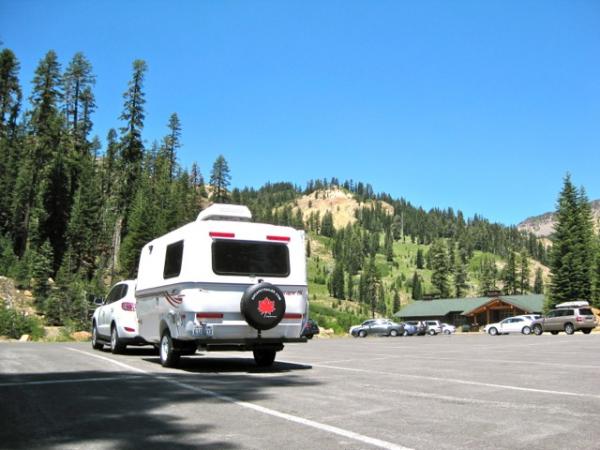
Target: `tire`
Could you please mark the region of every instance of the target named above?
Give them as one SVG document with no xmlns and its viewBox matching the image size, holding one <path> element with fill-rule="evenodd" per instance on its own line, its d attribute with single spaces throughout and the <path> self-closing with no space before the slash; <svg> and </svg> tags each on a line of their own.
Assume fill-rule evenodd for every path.
<svg viewBox="0 0 600 450">
<path fill-rule="evenodd" d="M 275 286 L 267 282 L 263 282 L 249 287 L 242 296 L 240 303 L 240 310 L 247 323 L 252 327 L 258 330 L 268 330 L 277 326 L 283 318 L 285 313 L 286 307 L 285 297 L 281 290 Z"/>
<path fill-rule="evenodd" d="M 527 335 L 531 334 L 531 330 L 532 331 L 530 327 L 528 326 L 524 326 L 522 330 L 522 334 Z"/>
<path fill-rule="evenodd" d="M 446 335 L 448 335 L 452 334 L 450 330 L 444 330 L 444 332 L 442 332 Z"/>
<path fill-rule="evenodd" d="M 533 329 L 533 333 L 538 336 L 543 334 L 543 330 L 541 325 L 537 324 L 539 325 L 534 325 Z"/>
<path fill-rule="evenodd" d="M 399 334 L 397 330 L 393 329 L 391 331 L 390 329 L 390 334 L 388 334 L 392 337 L 396 337 Z"/>
<path fill-rule="evenodd" d="M 582 329 L 581 331 L 585 334 L 590 334 L 592 330 L 593 329 L 588 328 L 586 329 Z"/>
<path fill-rule="evenodd" d="M 119 354 L 123 352 L 125 350 L 126 346 L 121 341 L 118 335 L 117 327 L 114 323 L 111 328 L 110 350 L 114 354 Z"/>
<path fill-rule="evenodd" d="M 574 326 L 570 323 L 566 323 L 564 327 L 564 330 L 567 335 L 570 335 L 574 334 L 575 330 Z"/>
<path fill-rule="evenodd" d="M 275 359 L 276 354 L 276 350 L 264 349 L 255 349 L 253 353 L 256 365 L 260 367 L 268 367 L 272 365 Z"/>
<path fill-rule="evenodd" d="M 559 332 L 557 331 L 551 331 L 551 334 L 554 335 L 558 335 Z"/>
<path fill-rule="evenodd" d="M 493 327 L 491 327 L 488 331 L 488 333 L 492 336 L 494 336 L 498 335 L 498 331 L 497 328 Z"/>
<path fill-rule="evenodd" d="M 409 336 L 409 332 L 406 330 L 404 330 L 404 332 L 402 334 L 404 337 Z"/>
<path fill-rule="evenodd" d="M 170 333 L 167 328 L 162 334 L 159 349 L 159 354 L 161 365 L 164 367 L 176 367 L 178 364 L 180 359 L 180 355 L 174 348 L 173 341 L 170 335 Z"/>
<path fill-rule="evenodd" d="M 313 338 L 313 334 L 308 334 L 307 336 L 306 334 L 307 339 L 309 339 L 309 340 Z"/>
<path fill-rule="evenodd" d="M 432 329 L 427 332 L 430 336 L 433 336 L 437 334 L 435 330 Z"/>
<path fill-rule="evenodd" d="M 92 341 L 91 339 L 93 349 L 96 350 L 101 350 L 103 349 L 104 345 L 98 341 L 98 337 L 97 335 L 98 333 L 96 323 L 94 323 L 92 329 Z"/>
<path fill-rule="evenodd" d="M 361 330 L 358 332 L 358 336 L 362 338 L 365 338 L 367 336 L 367 332 L 365 330 Z"/>
</svg>

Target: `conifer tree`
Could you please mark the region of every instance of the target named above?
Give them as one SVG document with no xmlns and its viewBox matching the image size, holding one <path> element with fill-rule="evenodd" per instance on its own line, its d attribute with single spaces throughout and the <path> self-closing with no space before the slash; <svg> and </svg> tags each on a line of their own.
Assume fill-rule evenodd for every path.
<svg viewBox="0 0 600 450">
<path fill-rule="evenodd" d="M 412 291 L 411 296 L 413 300 L 418 300 L 422 299 L 422 286 L 420 278 L 416 271 L 414 272 L 412 280 Z"/>
<path fill-rule="evenodd" d="M 385 236 L 385 241 L 384 246 L 386 259 L 389 263 L 393 261 L 394 252 L 393 254 L 393 241 L 391 229 L 387 229 Z"/>
<path fill-rule="evenodd" d="M 552 237 L 553 245 L 551 251 L 551 282 L 546 307 L 551 309 L 556 303 L 590 298 L 592 283 L 591 269 L 593 265 L 592 254 L 592 225 L 590 208 L 584 190 L 578 192 L 571 181 L 571 177 L 568 173 L 564 180 L 564 184 L 558 200 L 557 206 L 555 232 Z"/>
<path fill-rule="evenodd" d="M 335 231 L 333 221 L 333 216 L 331 211 L 327 211 L 323 216 L 321 221 L 320 234 L 327 237 L 333 237 Z"/>
<path fill-rule="evenodd" d="M 333 297 L 339 299 L 344 299 L 345 297 L 344 288 L 345 290 L 345 283 L 343 267 L 340 263 L 336 261 L 331 277 L 330 282 L 330 292 Z"/>
<path fill-rule="evenodd" d="M 120 150 L 121 174 L 122 179 L 119 205 L 121 210 L 128 211 L 133 201 L 138 181 L 141 175 L 144 152 L 142 133 L 144 125 L 145 113 L 144 109 L 145 97 L 143 87 L 147 64 L 142 60 L 134 60 L 133 65 L 133 74 L 126 91 L 123 95 L 124 101 L 123 110 L 119 118 L 126 123 L 120 128 L 121 136 Z"/>
<path fill-rule="evenodd" d="M 64 97 L 65 115 L 67 124 L 69 131 L 73 134 L 75 146 L 78 152 L 84 152 L 83 143 L 90 127 L 86 122 L 95 107 L 95 100 L 91 88 L 95 83 L 95 77 L 92 72 L 92 68 L 91 64 L 85 57 L 83 53 L 77 52 L 73 57 L 63 75 L 62 82 Z"/>
<path fill-rule="evenodd" d="M 520 293 L 522 295 L 529 291 L 530 287 L 529 276 L 530 278 L 530 273 L 528 257 L 527 253 L 523 252 L 520 257 L 519 279 L 519 283 Z"/>
<path fill-rule="evenodd" d="M 177 153 L 181 145 L 180 139 L 181 137 L 181 124 L 177 113 L 174 113 L 170 116 L 168 124 L 169 134 L 164 139 L 164 146 L 166 153 L 166 157 L 168 164 L 168 171 L 170 180 L 174 179 L 177 163 Z"/>
<path fill-rule="evenodd" d="M 444 240 L 438 239 L 431 246 L 430 250 L 432 261 L 432 278 L 431 280 L 434 287 L 439 293 L 442 298 L 448 298 L 450 295 L 449 283 L 448 276 L 449 278 L 450 267 L 446 245 Z"/>
<path fill-rule="evenodd" d="M 514 252 L 511 251 L 508 256 L 506 265 L 503 270 L 502 275 L 502 279 L 504 286 L 504 290 L 507 295 L 513 295 L 517 293 L 517 284 L 518 286 L 517 275 L 516 260 Z"/>
<path fill-rule="evenodd" d="M 229 201 L 228 190 L 231 178 L 229 168 L 227 162 L 223 156 L 224 155 L 219 155 L 215 161 L 212 168 L 210 181 L 210 185 L 212 188 L 212 200 L 217 203 L 225 203 Z"/>
<path fill-rule="evenodd" d="M 420 248 L 417 249 L 416 260 L 416 265 L 417 269 L 424 269 L 425 265 L 423 250 Z"/>
<path fill-rule="evenodd" d="M 536 270 L 535 275 L 533 291 L 534 294 L 543 294 L 544 292 L 544 288 L 543 275 L 541 267 L 538 267 Z"/>
</svg>

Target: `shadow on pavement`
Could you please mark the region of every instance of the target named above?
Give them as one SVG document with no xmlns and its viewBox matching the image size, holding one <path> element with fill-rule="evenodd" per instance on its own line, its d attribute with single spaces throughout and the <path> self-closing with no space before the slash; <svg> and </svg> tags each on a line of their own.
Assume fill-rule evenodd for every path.
<svg viewBox="0 0 600 450">
<path fill-rule="evenodd" d="M 135 348 L 125 355 L 141 355 L 145 360 L 156 362 L 158 366 L 144 369 L 153 372 L 148 375 L 124 371 L 90 371 L 18 374 L 0 374 L 0 448 L 85 448 L 96 447 L 120 449 L 140 448 L 149 449 L 236 448 L 235 444 L 221 440 L 217 420 L 211 413 L 211 406 L 224 400 L 206 394 L 209 391 L 248 402 L 277 395 L 277 390 L 318 384 L 297 374 L 311 366 L 276 362 L 270 369 L 257 368 L 252 358 L 207 358 L 201 355 L 182 359 L 181 371 L 163 371 L 153 349 Z M 184 387 L 184 384 L 202 388 L 197 391 Z M 175 380 L 177 384 L 171 383 L 163 378 Z"/>
</svg>

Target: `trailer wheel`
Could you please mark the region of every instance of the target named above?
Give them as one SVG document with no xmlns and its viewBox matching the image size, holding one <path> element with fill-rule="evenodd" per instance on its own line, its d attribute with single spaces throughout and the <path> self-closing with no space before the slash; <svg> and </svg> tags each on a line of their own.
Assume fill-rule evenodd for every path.
<svg viewBox="0 0 600 450">
<path fill-rule="evenodd" d="M 175 367 L 179 363 L 180 355 L 174 348 L 173 341 L 167 328 L 162 334 L 159 348 L 160 362 L 163 367 Z"/>
<path fill-rule="evenodd" d="M 273 328 L 278 325 L 283 318 L 286 308 L 286 304 L 284 295 L 280 289 L 269 283 L 263 282 L 249 287 L 242 296 L 240 304 L 240 309 L 244 318 L 249 325 L 258 330 L 268 330 Z"/>
</svg>

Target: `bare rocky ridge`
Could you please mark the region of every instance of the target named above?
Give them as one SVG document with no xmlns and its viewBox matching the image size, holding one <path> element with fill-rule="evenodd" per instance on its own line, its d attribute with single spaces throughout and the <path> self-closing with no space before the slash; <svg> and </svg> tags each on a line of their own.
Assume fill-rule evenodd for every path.
<svg viewBox="0 0 600 450">
<path fill-rule="evenodd" d="M 554 232 L 555 218 L 555 212 L 548 212 L 541 215 L 530 217 L 518 224 L 517 227 L 520 231 L 530 232 L 534 234 L 538 237 L 549 237 Z M 590 204 L 592 211 L 594 226 L 597 233 L 600 229 L 600 200 L 593 200 Z"/>
<path fill-rule="evenodd" d="M 370 200 L 364 203 L 359 203 L 356 199 L 353 194 L 338 188 L 323 190 L 319 190 L 298 199 L 296 203 L 302 212 L 304 221 L 308 220 L 311 213 L 319 212 L 321 219 L 328 210 L 332 213 L 334 226 L 338 230 L 343 228 L 347 225 L 355 222 L 356 218 L 355 214 L 356 210 L 363 206 L 374 207 L 376 202 Z M 386 202 L 378 201 L 384 211 L 391 215 L 394 213 L 393 207 Z"/>
</svg>

